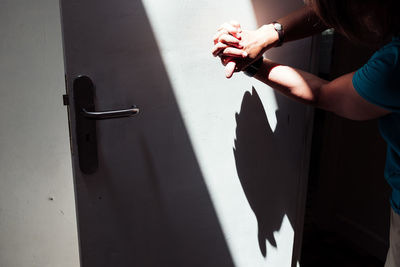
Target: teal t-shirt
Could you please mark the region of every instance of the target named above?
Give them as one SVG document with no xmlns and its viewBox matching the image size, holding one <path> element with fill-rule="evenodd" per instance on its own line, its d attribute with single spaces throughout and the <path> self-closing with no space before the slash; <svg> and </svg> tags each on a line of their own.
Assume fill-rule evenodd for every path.
<svg viewBox="0 0 400 267">
<path fill-rule="evenodd" d="M 377 51 L 364 66 L 357 70 L 353 77 L 353 85 L 356 90 L 363 98 L 372 103 L 393 112 L 388 115 L 380 118 L 379 123 L 380 132 L 387 144 L 387 152 L 385 169 L 384 173 L 385 177 L 392 189 L 391 205 L 396 212 L 400 215 L 400 37 L 394 37 L 391 42 Z"/>
</svg>

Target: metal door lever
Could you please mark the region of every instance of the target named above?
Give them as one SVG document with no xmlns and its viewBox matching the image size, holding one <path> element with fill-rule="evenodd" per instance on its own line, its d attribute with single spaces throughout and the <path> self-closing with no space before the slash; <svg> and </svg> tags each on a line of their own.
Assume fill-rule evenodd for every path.
<svg viewBox="0 0 400 267">
<path fill-rule="evenodd" d="M 98 168 L 97 134 L 96 121 L 99 120 L 134 116 L 139 113 L 139 109 L 135 106 L 128 109 L 104 111 L 95 111 L 96 109 L 94 101 L 95 97 L 95 86 L 91 79 L 87 76 L 79 76 L 73 80 L 73 94 L 75 114 L 75 121 L 76 123 L 75 127 L 77 142 L 79 165 L 80 169 L 84 174 L 89 175 L 95 173 Z"/>
<path fill-rule="evenodd" d="M 83 116 L 90 119 L 99 120 L 115 118 L 128 117 L 130 117 L 135 115 L 139 113 L 139 109 L 135 106 L 132 107 L 132 108 L 120 110 L 100 111 L 87 111 L 87 110 L 83 108 L 82 110 L 83 114 Z"/>
</svg>

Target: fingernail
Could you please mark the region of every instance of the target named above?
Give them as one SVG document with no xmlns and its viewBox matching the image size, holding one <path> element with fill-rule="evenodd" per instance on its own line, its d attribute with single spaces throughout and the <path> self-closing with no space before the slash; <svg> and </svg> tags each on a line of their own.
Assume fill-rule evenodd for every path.
<svg viewBox="0 0 400 267">
<path fill-rule="evenodd" d="M 248 55 L 248 53 L 244 51 L 243 54 L 242 52 L 243 57 L 247 57 Z"/>
</svg>

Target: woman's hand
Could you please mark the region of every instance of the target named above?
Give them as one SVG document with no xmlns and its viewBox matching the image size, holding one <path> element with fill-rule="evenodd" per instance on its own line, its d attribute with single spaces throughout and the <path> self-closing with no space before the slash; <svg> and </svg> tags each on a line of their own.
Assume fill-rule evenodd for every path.
<svg viewBox="0 0 400 267">
<path fill-rule="evenodd" d="M 241 71 L 263 55 L 263 53 L 271 47 L 275 46 L 279 39 L 278 33 L 277 33 L 272 24 L 265 25 L 254 31 L 246 30 L 242 30 L 239 23 L 235 22 L 225 23 L 219 28 L 217 33 L 214 37 L 214 46 L 211 53 L 215 56 L 220 56 L 224 65 L 226 65 L 225 69 L 227 78 L 230 78 L 235 71 Z"/>
<path fill-rule="evenodd" d="M 248 57 L 253 60 L 257 59 L 262 56 L 264 52 L 275 45 L 279 39 L 278 34 L 271 23 L 263 26 L 258 29 L 253 31 L 249 30 L 241 30 L 239 33 L 234 31 L 228 31 L 233 27 L 225 28 L 220 29 L 214 38 L 214 46 L 212 52 L 214 56 L 220 56 L 220 55 L 236 57 Z"/>
<path fill-rule="evenodd" d="M 213 38 L 214 42 L 214 47 L 212 52 L 214 56 L 217 56 L 219 52 L 217 53 L 214 52 L 215 50 L 222 51 L 230 46 L 241 48 L 238 44 L 241 38 L 240 35 L 241 31 L 242 31 L 239 23 L 235 21 L 231 21 L 230 23 L 224 23 L 218 28 L 217 33 Z M 227 78 L 231 78 L 236 68 L 236 64 L 235 60 L 231 57 L 221 57 L 221 61 L 225 68 L 225 74 Z M 246 56 L 248 55 L 243 55 Z"/>
</svg>

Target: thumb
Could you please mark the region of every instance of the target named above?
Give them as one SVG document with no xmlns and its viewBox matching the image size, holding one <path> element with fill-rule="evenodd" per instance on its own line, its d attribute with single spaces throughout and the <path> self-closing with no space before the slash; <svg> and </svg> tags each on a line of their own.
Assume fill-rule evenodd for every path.
<svg viewBox="0 0 400 267">
<path fill-rule="evenodd" d="M 230 61 L 226 64 L 225 69 L 225 75 L 227 79 L 228 77 L 228 79 L 232 77 L 236 67 L 236 62 L 232 61 Z"/>
</svg>

